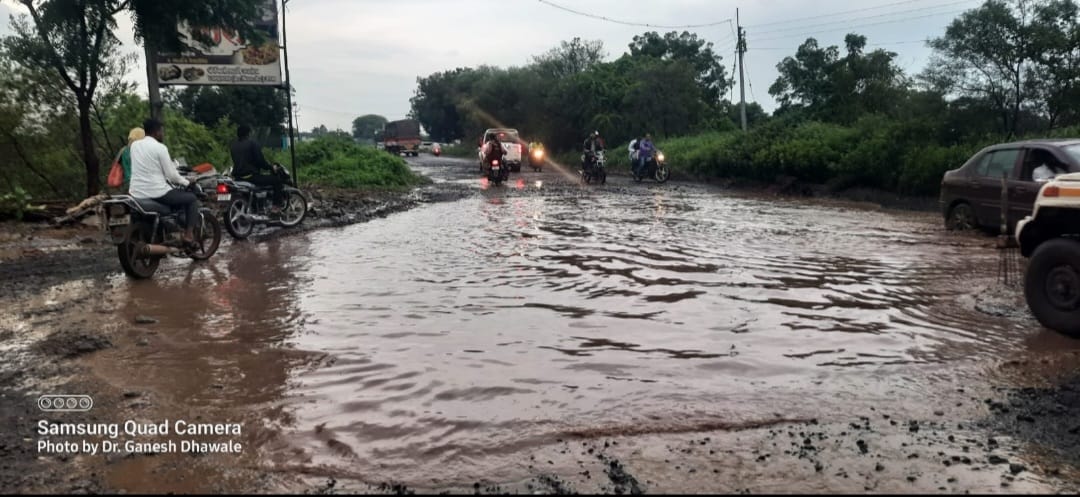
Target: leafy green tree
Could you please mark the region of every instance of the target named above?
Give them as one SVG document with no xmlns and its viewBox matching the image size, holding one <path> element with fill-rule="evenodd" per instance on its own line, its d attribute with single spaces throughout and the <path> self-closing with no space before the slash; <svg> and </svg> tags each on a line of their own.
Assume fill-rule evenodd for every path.
<svg viewBox="0 0 1080 497">
<path fill-rule="evenodd" d="M 100 189 L 100 168 L 92 114 L 96 94 L 102 80 L 114 75 L 109 72 L 117 66 L 109 62 L 116 54 L 120 44 L 114 32 L 117 28 L 117 16 L 125 12 L 133 13 L 137 38 L 150 43 L 154 47 L 179 49 L 185 44 L 176 29 L 178 22 L 186 22 L 196 26 L 217 26 L 236 30 L 244 37 L 256 39 L 261 36 L 254 26 L 262 0 L 197 0 L 178 2 L 164 2 L 157 0 L 16 0 L 28 13 L 13 22 L 14 35 L 4 38 L 4 45 L 12 60 L 19 66 L 46 68 L 53 71 L 60 85 L 73 101 L 78 117 L 81 154 L 86 173 L 86 193 L 94 196 Z"/>
<path fill-rule="evenodd" d="M 208 127 L 214 126 L 224 118 L 237 125 L 243 124 L 257 128 L 267 128 L 274 134 L 283 134 L 288 116 L 287 96 L 280 90 L 272 87 L 246 86 L 189 86 L 181 90 L 168 93 L 166 100 L 174 107 L 179 109 L 188 119 Z"/>
<path fill-rule="evenodd" d="M 675 60 L 686 61 L 695 71 L 697 81 L 705 94 L 703 100 L 712 105 L 719 105 L 720 95 L 726 92 L 731 83 L 722 62 L 722 57 L 714 52 L 712 43 L 699 38 L 697 34 L 686 32 L 668 32 L 662 36 L 656 32 L 650 32 L 634 37 L 630 47 L 630 56 L 652 58 L 668 61 Z"/>
<path fill-rule="evenodd" d="M 1030 33 L 1032 59 L 1036 64 L 1027 75 L 1024 89 L 1035 97 L 1035 107 L 1045 116 L 1048 128 L 1052 129 L 1058 126 L 1080 125 L 1080 48 L 1080 8 L 1074 0 L 1054 0 L 1036 6 Z"/>
<path fill-rule="evenodd" d="M 1031 0 L 988 0 L 982 6 L 963 13 L 948 26 L 945 35 L 929 42 L 935 53 L 922 77 L 936 89 L 948 94 L 982 98 L 992 103 L 997 110 L 1002 131 L 1014 135 L 1019 132 L 1021 110 L 1030 99 L 1030 94 L 1024 88 L 1025 74 L 1032 60 L 1031 11 Z"/>
<path fill-rule="evenodd" d="M 533 57 L 533 64 L 536 70 L 544 76 L 554 79 L 566 78 L 583 72 L 601 63 L 606 55 L 602 42 L 598 40 L 584 41 L 580 38 L 576 37 L 569 41 L 562 41 L 559 46 L 552 49 L 542 55 Z"/>
<path fill-rule="evenodd" d="M 894 63 L 897 54 L 881 50 L 864 53 L 867 40 L 864 36 L 849 34 L 845 39 L 847 54 L 841 58 L 838 46 L 822 48 L 813 37 L 803 43 L 793 57 L 787 57 L 776 66 L 780 74 L 768 91 L 780 102 L 781 114 L 796 109 L 804 109 L 811 116 L 835 122 L 850 123 L 865 113 L 895 113 L 897 100 L 906 90 L 906 84 L 902 78 L 902 72 Z"/>
<path fill-rule="evenodd" d="M 352 134 L 353 138 L 358 139 L 371 140 L 375 138 L 377 133 L 381 131 L 389 121 L 384 116 L 368 114 L 357 118 L 352 122 Z"/>
</svg>

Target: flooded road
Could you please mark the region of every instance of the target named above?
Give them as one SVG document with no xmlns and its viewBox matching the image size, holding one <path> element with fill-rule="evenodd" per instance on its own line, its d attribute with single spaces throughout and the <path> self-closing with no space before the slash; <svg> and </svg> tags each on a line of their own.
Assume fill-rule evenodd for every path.
<svg viewBox="0 0 1080 497">
<path fill-rule="evenodd" d="M 563 441 L 746 430 L 841 419 L 855 412 L 888 410 L 896 418 L 949 417 L 969 396 L 955 386 L 975 384 L 988 374 L 981 364 L 1015 352 L 1018 343 L 1044 343 L 1045 333 L 1027 316 L 1000 319 L 976 310 L 973 293 L 994 283 L 997 255 L 987 238 L 944 233 L 935 214 L 885 212 L 837 203 L 754 198 L 691 185 L 636 185 L 621 177 L 602 187 L 579 187 L 556 172 L 525 173 L 511 186 L 482 189 L 468 162 L 424 159 L 413 166 L 441 182 L 472 185 L 476 192 L 463 200 L 434 204 L 367 223 L 256 243 L 233 243 L 205 267 L 177 262 L 149 283 L 114 278 L 116 307 L 121 318 L 153 317 L 152 333 L 135 327 L 126 333 L 140 346 L 102 351 L 92 360 L 99 375 L 127 390 L 154 392 L 160 402 L 211 419 L 245 423 L 250 463 L 276 473 L 451 487 L 482 479 L 498 482 L 520 481 L 536 474 L 529 457 Z M 161 484 L 135 461 L 114 466 L 110 478 L 117 488 L 161 491 Z M 681 476 L 670 474 L 655 484 L 677 483 Z"/>
</svg>

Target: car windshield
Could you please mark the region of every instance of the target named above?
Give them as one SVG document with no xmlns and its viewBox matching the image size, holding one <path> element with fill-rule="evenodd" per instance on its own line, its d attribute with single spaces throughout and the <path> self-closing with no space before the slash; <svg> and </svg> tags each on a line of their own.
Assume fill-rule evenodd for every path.
<svg viewBox="0 0 1080 497">
<path fill-rule="evenodd" d="M 1065 146 L 1063 149 L 1076 165 L 1080 165 L 1080 144 Z"/>
<path fill-rule="evenodd" d="M 518 141 L 518 137 L 517 133 L 501 131 L 496 133 L 500 142 L 514 142 Z"/>
</svg>

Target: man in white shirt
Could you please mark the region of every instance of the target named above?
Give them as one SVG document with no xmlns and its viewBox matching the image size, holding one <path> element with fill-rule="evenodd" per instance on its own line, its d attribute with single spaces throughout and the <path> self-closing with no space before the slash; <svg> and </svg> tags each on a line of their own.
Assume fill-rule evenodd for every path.
<svg viewBox="0 0 1080 497">
<path fill-rule="evenodd" d="M 1033 180 L 1037 182 L 1044 182 L 1055 178 L 1060 173 L 1054 167 L 1047 163 L 1043 163 L 1033 171 Z"/>
<path fill-rule="evenodd" d="M 129 192 L 132 197 L 154 200 L 175 210 L 185 211 L 184 226 L 184 241 L 189 243 L 193 241 L 193 229 L 198 211 L 198 198 L 192 193 L 172 186 L 187 187 L 190 182 L 179 174 L 164 143 L 164 131 L 162 122 L 152 119 L 144 121 L 145 138 L 131 144 L 131 180 Z"/>
</svg>

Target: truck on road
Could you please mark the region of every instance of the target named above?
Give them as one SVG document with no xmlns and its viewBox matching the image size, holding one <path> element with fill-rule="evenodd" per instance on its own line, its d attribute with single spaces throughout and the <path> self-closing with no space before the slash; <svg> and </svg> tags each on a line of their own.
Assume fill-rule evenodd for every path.
<svg viewBox="0 0 1080 497">
<path fill-rule="evenodd" d="M 398 155 L 403 153 L 407 156 L 418 156 L 420 149 L 421 140 L 420 125 L 418 121 L 411 119 L 406 119 L 387 123 L 384 128 L 382 137 L 384 145 L 386 151 L 393 154 Z"/>
<path fill-rule="evenodd" d="M 1016 236 L 1022 255 L 1029 259 L 1025 277 L 1025 297 L 1032 312 L 1039 322 L 1046 327 L 1075 338 L 1080 338 L 1080 172 L 1056 177 L 1043 185 L 1036 200 L 1033 213 L 1017 224 Z"/>
</svg>

